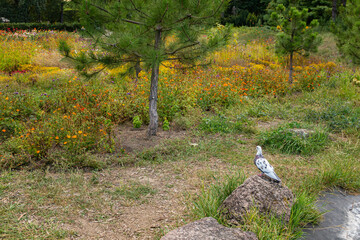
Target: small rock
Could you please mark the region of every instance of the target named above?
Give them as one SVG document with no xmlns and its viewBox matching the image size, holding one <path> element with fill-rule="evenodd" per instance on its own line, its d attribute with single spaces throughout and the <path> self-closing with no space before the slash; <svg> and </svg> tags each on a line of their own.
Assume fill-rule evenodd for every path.
<svg viewBox="0 0 360 240">
<path fill-rule="evenodd" d="M 256 207 L 260 213 L 269 213 L 273 214 L 287 222 L 289 221 L 293 202 L 293 194 L 287 187 L 275 182 L 256 175 L 249 178 L 240 186 L 224 201 L 220 207 L 222 213 L 231 223 L 236 224 L 243 223 L 243 217 L 251 208 Z"/>
<path fill-rule="evenodd" d="M 314 132 L 314 131 L 306 129 L 289 129 L 289 131 L 295 133 L 295 135 L 305 138 L 307 138 L 313 134 Z"/>
<path fill-rule="evenodd" d="M 258 239 L 254 233 L 250 232 L 244 232 L 238 228 L 228 228 L 224 226 L 219 224 L 213 217 L 207 217 L 202 219 L 188 224 L 184 226 L 174 230 L 170 232 L 161 238 L 161 240 L 256 240 Z"/>
</svg>

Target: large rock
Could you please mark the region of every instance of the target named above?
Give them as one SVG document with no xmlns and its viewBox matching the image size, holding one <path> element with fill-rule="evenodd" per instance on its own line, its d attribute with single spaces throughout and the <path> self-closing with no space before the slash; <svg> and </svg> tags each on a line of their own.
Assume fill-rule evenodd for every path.
<svg viewBox="0 0 360 240">
<path fill-rule="evenodd" d="M 213 217 L 207 217 L 200 220 L 196 221 L 174 230 L 170 232 L 161 238 L 161 240 L 258 240 L 255 234 L 251 232 L 244 232 L 238 228 L 228 228 L 224 226 L 219 224 Z"/>
<path fill-rule="evenodd" d="M 256 207 L 260 213 L 269 213 L 273 214 L 287 222 L 289 221 L 293 202 L 293 195 L 291 191 L 280 183 L 276 183 L 266 178 L 255 175 L 249 178 L 240 186 L 224 201 L 220 207 L 221 212 L 231 223 L 236 224 L 243 223 L 243 217 L 251 208 Z"/>
</svg>

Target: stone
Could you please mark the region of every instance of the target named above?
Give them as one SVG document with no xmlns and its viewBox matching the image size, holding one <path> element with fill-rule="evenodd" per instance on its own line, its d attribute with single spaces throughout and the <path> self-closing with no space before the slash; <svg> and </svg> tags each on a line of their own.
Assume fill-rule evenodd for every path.
<svg viewBox="0 0 360 240">
<path fill-rule="evenodd" d="M 314 130 L 300 129 L 289 129 L 289 131 L 300 137 L 304 138 L 308 138 L 309 137 L 316 132 L 312 131 Z"/>
<path fill-rule="evenodd" d="M 247 179 L 243 184 L 233 191 L 233 193 L 225 199 L 219 209 L 221 213 L 231 223 L 237 225 L 243 223 L 243 219 L 247 212 L 249 212 L 254 206 L 258 209 L 260 213 L 267 214 L 272 214 L 286 222 L 289 222 L 294 197 L 292 191 L 288 188 L 280 183 L 275 182 L 265 177 L 256 175 Z"/>
<path fill-rule="evenodd" d="M 161 240 L 256 240 L 258 239 L 254 233 L 250 232 L 245 232 L 238 228 L 228 228 L 218 223 L 213 217 L 207 217 L 202 219 L 188 224 L 184 226 L 174 230 L 170 232 L 161 238 Z"/>
</svg>

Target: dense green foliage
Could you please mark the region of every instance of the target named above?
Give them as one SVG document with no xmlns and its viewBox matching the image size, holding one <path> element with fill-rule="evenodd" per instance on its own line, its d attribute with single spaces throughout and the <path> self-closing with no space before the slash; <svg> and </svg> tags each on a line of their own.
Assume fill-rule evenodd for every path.
<svg viewBox="0 0 360 240">
<path fill-rule="evenodd" d="M 34 29 L 41 30 L 50 30 L 67 31 L 72 32 L 78 30 L 80 30 L 82 26 L 78 23 L 52 23 L 54 24 L 48 23 L 39 23 L 33 22 L 35 23 L 0 23 L 0 30 L 10 31 L 25 30 L 30 30 L 30 31 Z"/>
<path fill-rule="evenodd" d="M 61 22 L 74 21 L 74 15 L 77 13 L 73 10 L 65 8 L 65 4 L 69 2 L 64 0 L 0 0 L 0 17 L 4 17 L 12 22 L 42 22 L 42 21 L 54 23 L 55 22 Z"/>
<path fill-rule="evenodd" d="M 307 23 L 309 24 L 312 20 L 317 19 L 318 19 L 321 26 L 326 26 L 328 25 L 332 15 L 332 7 L 333 9 L 332 2 L 334 1 L 326 0 L 310 0 L 312 1 L 304 0 L 272 0 L 269 4 L 267 9 L 268 13 L 264 17 L 264 19 L 268 20 L 270 19 L 270 15 L 273 9 L 279 4 L 283 4 L 287 9 L 290 6 L 295 6 L 300 9 L 307 8 L 309 13 L 308 16 Z"/>
<path fill-rule="evenodd" d="M 260 22 L 262 22 L 262 18 L 265 13 L 270 0 L 245 0 L 247 1 L 241 0 L 232 0 L 228 5 L 227 9 L 224 13 L 222 20 L 223 23 L 230 23 L 236 26 L 253 26 Z"/>
<path fill-rule="evenodd" d="M 333 25 L 333 31 L 337 37 L 337 43 L 340 50 L 346 57 L 348 57 L 357 64 L 360 64 L 360 43 L 359 39 L 360 29 L 359 30 L 360 22 L 359 14 L 360 12 L 360 1 L 356 0 L 348 1 L 346 8 L 344 8 L 340 16 L 341 20 L 337 25 Z"/>
<path fill-rule="evenodd" d="M 331 18 L 332 8 L 331 1 L 327 0 L 310 0 L 312 1 L 304 0 L 300 0 L 299 3 L 299 8 L 307 8 L 309 12 L 307 23 L 310 24 L 312 20 L 317 19 L 318 19 L 321 26 L 328 25 L 329 22 Z"/>
</svg>

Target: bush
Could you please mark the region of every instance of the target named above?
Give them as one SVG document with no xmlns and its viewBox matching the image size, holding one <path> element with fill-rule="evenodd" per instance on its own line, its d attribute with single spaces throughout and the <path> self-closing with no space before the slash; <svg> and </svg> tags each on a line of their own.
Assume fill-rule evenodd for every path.
<svg viewBox="0 0 360 240">
<path fill-rule="evenodd" d="M 13 41 L 9 42 L 3 40 L 0 44 L 0 71 L 8 73 L 11 73 L 16 71 L 20 71 L 23 65 L 30 64 L 32 58 L 35 53 L 36 44 L 31 42 Z"/>
<path fill-rule="evenodd" d="M 82 27 L 80 23 L 56 23 L 52 24 L 48 23 L 0 23 L 0 30 L 8 31 L 25 30 L 31 30 L 35 29 L 40 30 L 56 30 L 67 31 L 72 32 L 78 30 Z"/>
</svg>

